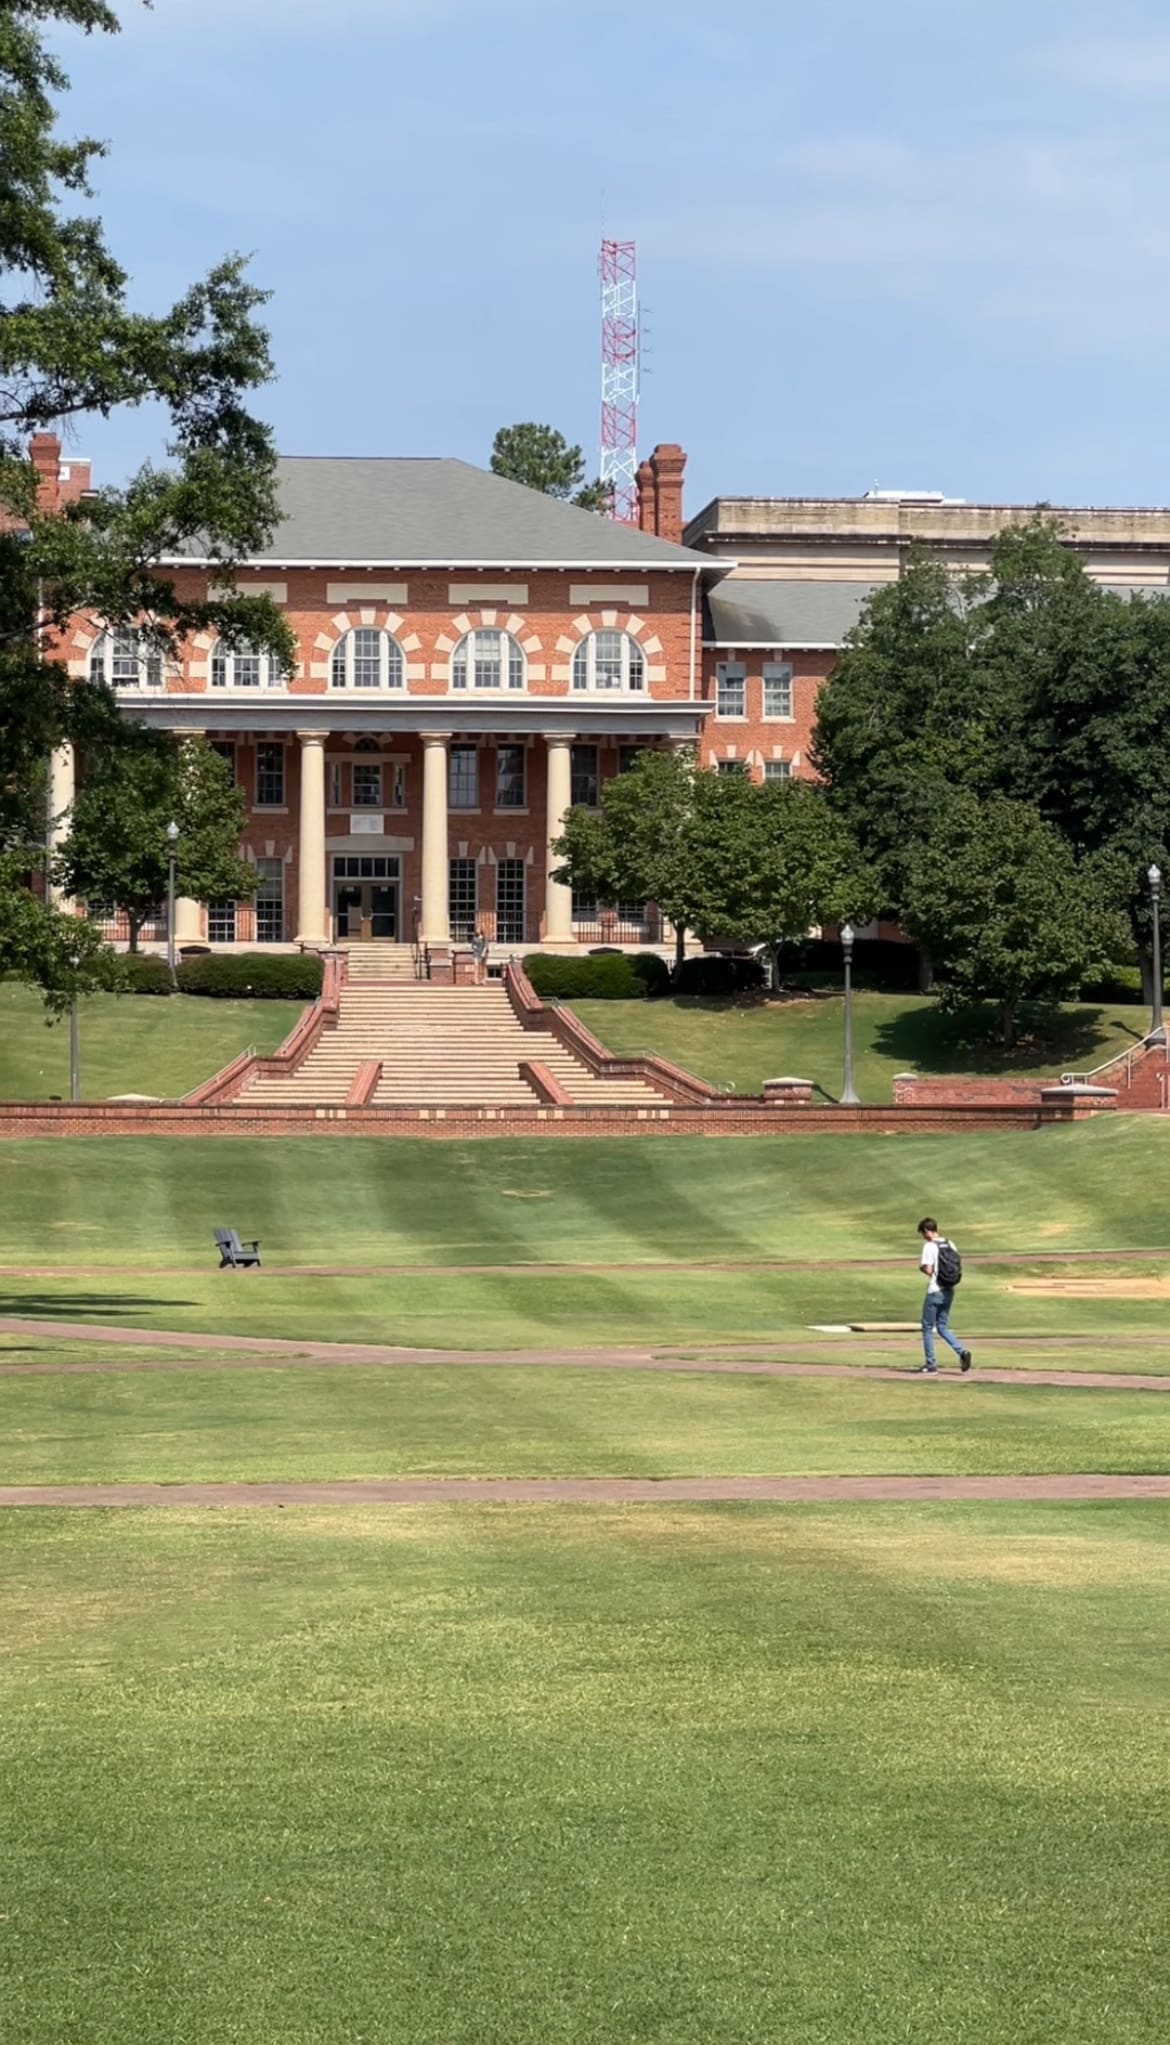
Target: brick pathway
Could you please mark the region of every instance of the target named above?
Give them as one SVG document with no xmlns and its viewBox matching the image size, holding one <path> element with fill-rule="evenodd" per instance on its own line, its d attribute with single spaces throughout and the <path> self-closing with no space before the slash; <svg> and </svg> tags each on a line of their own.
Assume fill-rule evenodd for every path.
<svg viewBox="0 0 1170 2045">
<path fill-rule="evenodd" d="M 768 1503 L 1136 1500 L 1170 1498 L 1170 1476 L 1085 1475 L 1064 1476 L 727 1478 L 510 1480 L 452 1478 L 303 1483 L 140 1484 L 0 1487 L 0 1508 L 193 1508 L 452 1504 L 633 1503 Z"/>
<path fill-rule="evenodd" d="M 54 1339 L 115 1349 L 183 1350 L 187 1356 L 136 1358 L 128 1354 L 84 1360 L 0 1363 L 0 1376 L 55 1375 L 206 1369 L 201 1352 L 214 1353 L 216 1368 L 301 1367 L 394 1367 L 636 1370 L 665 1373 L 757 1375 L 919 1382 L 918 1369 L 802 1360 L 811 1352 L 839 1355 L 846 1337 L 813 1337 L 768 1344 L 765 1353 L 742 1355 L 740 1342 L 723 1352 L 715 1345 L 701 1349 L 637 1349 L 448 1351 L 365 1344 L 331 1344 L 290 1339 L 192 1333 L 3 1315 L 0 1319 L 0 1334 Z M 935 1384 L 969 1388 L 984 1385 L 1170 1392 L 1170 1375 L 1056 1371 L 985 1367 L 962 1378 L 957 1371 L 942 1370 Z M 913 1353 L 911 1336 L 862 1337 L 869 1351 L 893 1355 Z M 1100 1338 L 1050 1337 L 996 1337 L 992 1346 L 1016 1339 L 1042 1348 L 1045 1341 L 1071 1346 Z"/>
</svg>

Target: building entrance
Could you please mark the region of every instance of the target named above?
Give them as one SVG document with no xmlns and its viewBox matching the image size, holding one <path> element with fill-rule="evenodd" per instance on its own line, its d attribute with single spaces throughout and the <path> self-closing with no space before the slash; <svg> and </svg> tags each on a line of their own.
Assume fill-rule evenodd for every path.
<svg viewBox="0 0 1170 2045">
<path fill-rule="evenodd" d="M 334 927 L 339 940 L 397 940 L 400 933 L 399 897 L 400 889 L 399 859 L 388 855 L 336 855 L 333 860 Z"/>
</svg>

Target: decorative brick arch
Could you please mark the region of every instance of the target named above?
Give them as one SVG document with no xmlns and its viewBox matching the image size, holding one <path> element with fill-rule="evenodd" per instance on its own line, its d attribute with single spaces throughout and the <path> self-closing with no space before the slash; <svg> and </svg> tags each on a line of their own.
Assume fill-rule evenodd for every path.
<svg viewBox="0 0 1170 2045">
<path fill-rule="evenodd" d="M 316 634 L 313 643 L 313 654 L 308 671 L 311 680 L 323 682 L 329 688 L 333 652 L 349 632 L 365 627 L 387 632 L 398 644 L 404 656 L 406 681 L 426 679 L 426 664 L 417 658 L 423 644 L 416 632 L 403 633 L 404 619 L 400 613 L 384 605 L 354 605 L 335 614 L 331 621 L 332 631 L 323 629 Z"/>
<path fill-rule="evenodd" d="M 113 629 L 94 615 L 90 614 L 77 622 L 64 645 L 68 650 L 66 663 L 68 675 L 75 680 L 87 680 L 93 650 L 99 640 Z M 164 686 L 170 680 L 181 676 L 183 671 L 183 659 L 161 653 Z"/>
<path fill-rule="evenodd" d="M 582 613 L 573 620 L 571 631 L 558 637 L 556 651 L 565 657 L 552 667 L 552 679 L 571 686 L 573 657 L 583 641 L 594 633 L 614 629 L 629 636 L 640 648 L 644 658 L 647 690 L 667 680 L 667 667 L 659 660 L 663 650 L 661 640 L 644 620 L 635 614 L 608 607 L 592 612 Z"/>
<path fill-rule="evenodd" d="M 436 636 L 435 650 L 442 658 L 431 665 L 431 680 L 437 682 L 442 681 L 450 688 L 450 660 L 458 644 L 469 632 L 480 629 L 502 631 L 515 638 L 525 654 L 527 685 L 547 680 L 547 669 L 544 663 L 534 662 L 532 656 L 544 650 L 540 636 L 529 630 L 526 619 L 513 612 L 503 613 L 498 607 L 487 606 L 478 609 L 461 612 L 451 622 L 451 629 Z"/>
</svg>

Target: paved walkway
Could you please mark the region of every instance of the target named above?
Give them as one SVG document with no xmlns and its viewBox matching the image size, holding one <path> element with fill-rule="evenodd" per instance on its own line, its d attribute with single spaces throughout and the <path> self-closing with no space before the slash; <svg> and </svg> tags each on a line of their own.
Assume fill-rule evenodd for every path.
<svg viewBox="0 0 1170 2045">
<path fill-rule="evenodd" d="M 144 1484 L 0 1487 L 0 1508 L 45 1507 L 131 1508 L 252 1507 L 454 1504 L 623 1503 L 761 1503 L 1135 1500 L 1170 1498 L 1170 1476 L 1089 1475 L 1062 1476 L 721 1478 L 512 1480 L 447 1478 L 307 1483 Z"/>
<path fill-rule="evenodd" d="M 0 1316 L 0 1334 L 54 1339 L 124 1352 L 112 1359 L 0 1363 L 0 1376 L 57 1375 L 207 1369 L 202 1353 L 213 1353 L 217 1368 L 282 1368 L 381 1367 L 585 1369 L 693 1374 L 757 1375 L 911 1382 L 921 1381 L 917 1368 L 806 1361 L 809 1352 L 839 1356 L 848 1337 L 812 1337 L 768 1344 L 763 1353 L 743 1355 L 741 1343 L 710 1348 L 452 1351 L 351 1343 L 334 1344 L 270 1337 L 223 1335 Z M 978 1367 L 968 1377 L 944 1368 L 935 1382 L 968 1388 L 980 1385 L 1170 1392 L 1170 1375 L 1134 1374 Z M 909 1336 L 861 1337 L 870 1353 L 911 1354 Z M 1048 1341 L 1067 1347 L 1100 1338 L 998 1336 L 992 1345 L 1024 1340 L 1038 1348 Z M 133 1357 L 134 1349 L 186 1351 L 186 1356 Z"/>
</svg>

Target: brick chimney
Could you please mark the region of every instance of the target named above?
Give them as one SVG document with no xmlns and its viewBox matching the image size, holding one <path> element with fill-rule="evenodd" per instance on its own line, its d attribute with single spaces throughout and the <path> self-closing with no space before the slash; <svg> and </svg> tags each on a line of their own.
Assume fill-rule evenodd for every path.
<svg viewBox="0 0 1170 2045">
<path fill-rule="evenodd" d="M 43 431 L 32 434 L 29 443 L 29 455 L 38 475 L 38 507 L 42 512 L 51 513 L 58 509 L 61 497 L 60 480 L 62 445 L 56 433 Z"/>
<path fill-rule="evenodd" d="M 636 477 L 639 527 L 669 541 L 681 543 L 683 527 L 683 492 L 686 455 L 681 445 L 669 443 L 657 445 L 651 456 L 639 466 Z"/>
</svg>

